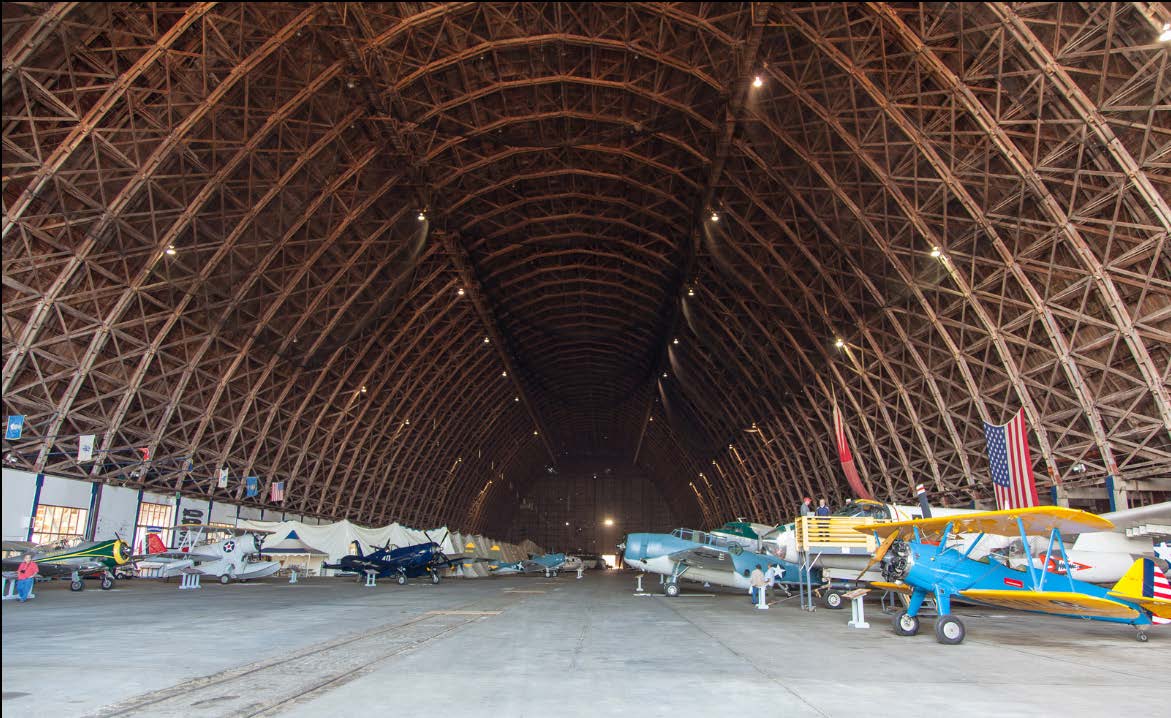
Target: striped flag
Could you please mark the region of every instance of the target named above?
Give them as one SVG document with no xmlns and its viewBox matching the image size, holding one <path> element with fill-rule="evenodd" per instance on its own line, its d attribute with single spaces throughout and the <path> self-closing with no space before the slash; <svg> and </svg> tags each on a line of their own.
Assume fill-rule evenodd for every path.
<svg viewBox="0 0 1171 718">
<path fill-rule="evenodd" d="M 1014 418 L 1005 425 L 999 426 L 984 423 L 984 430 L 996 500 L 998 509 L 1004 510 L 1035 506 L 1039 504 L 1028 443 L 1028 429 L 1022 407 Z"/>
<path fill-rule="evenodd" d="M 1166 575 L 1159 571 L 1152 561 L 1150 563 L 1152 570 L 1152 597 L 1171 601 L 1171 584 Z M 1171 624 L 1171 619 L 1155 616 L 1151 616 L 1152 623 L 1161 624 Z"/>
<path fill-rule="evenodd" d="M 857 497 L 867 499 L 873 498 L 863 484 L 856 469 L 848 443 L 841 414 L 835 400 L 833 408 L 833 417 L 835 440 L 838 456 L 849 485 Z"/>
<path fill-rule="evenodd" d="M 279 481 L 272 484 L 270 493 L 272 502 L 283 502 L 284 498 L 284 481 Z"/>
</svg>

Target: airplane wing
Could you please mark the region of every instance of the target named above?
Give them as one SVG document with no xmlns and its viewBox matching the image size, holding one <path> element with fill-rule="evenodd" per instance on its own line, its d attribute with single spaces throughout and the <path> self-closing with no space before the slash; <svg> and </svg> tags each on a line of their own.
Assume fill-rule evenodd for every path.
<svg viewBox="0 0 1171 718">
<path fill-rule="evenodd" d="M 1014 535 L 1019 532 L 1018 519 L 1023 525 L 1026 533 L 1032 535 L 1048 534 L 1052 529 L 1058 529 L 1064 536 L 1113 528 L 1110 521 L 1094 514 L 1071 508 L 1051 506 L 1039 506 L 1010 510 L 981 512 L 952 516 L 884 523 L 853 527 L 859 532 L 873 532 L 884 538 L 892 533 L 909 534 L 916 526 L 923 535 L 936 539 L 947 525 L 951 524 L 953 533 L 984 533 L 996 535 Z"/>
<path fill-rule="evenodd" d="M 134 559 L 148 562 L 152 559 L 158 559 L 179 560 L 188 559 L 198 562 L 203 562 L 216 561 L 225 557 L 213 554 L 202 554 L 194 552 L 170 551 L 148 554 L 134 557 Z"/>
<path fill-rule="evenodd" d="M 983 603 L 1012 609 L 1062 615 L 1090 616 L 1106 618 L 1132 619 L 1139 617 L 1139 612 L 1130 606 L 1117 601 L 1071 592 L 1043 591 L 989 590 L 971 589 L 958 592 L 958 595 Z"/>
<path fill-rule="evenodd" d="M 0 550 L 7 552 L 21 552 L 33 550 L 37 547 L 36 543 L 24 541 L 3 541 Z"/>
<path fill-rule="evenodd" d="M 702 569 L 712 569 L 734 571 L 736 570 L 729 552 L 707 545 L 693 547 L 666 555 L 671 561 Z"/>
<path fill-rule="evenodd" d="M 872 581 L 868 585 L 879 590 L 896 592 L 910 595 L 914 589 L 909 585 L 901 583 L 893 583 L 882 581 Z"/>
</svg>

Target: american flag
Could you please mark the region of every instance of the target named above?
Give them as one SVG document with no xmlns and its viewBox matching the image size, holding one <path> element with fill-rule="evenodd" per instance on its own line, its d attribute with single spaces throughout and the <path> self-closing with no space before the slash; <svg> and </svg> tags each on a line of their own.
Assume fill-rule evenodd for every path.
<svg viewBox="0 0 1171 718">
<path fill-rule="evenodd" d="M 1151 568 L 1152 578 L 1152 597 L 1167 600 L 1171 600 L 1171 583 L 1166 576 L 1155 566 L 1153 562 L 1147 561 Z M 1155 616 L 1151 616 L 1152 623 L 1161 624 L 1171 624 L 1171 619 Z"/>
<path fill-rule="evenodd" d="M 836 446 L 839 458 L 848 482 L 851 488 L 858 497 L 868 499 L 872 498 L 859 476 L 849 447 L 841 414 L 835 400 L 833 408 L 833 418 Z"/>
<path fill-rule="evenodd" d="M 283 481 L 274 482 L 271 487 L 271 500 L 275 502 L 283 502 L 284 498 L 284 489 L 285 485 Z"/>
<path fill-rule="evenodd" d="M 984 430 L 996 500 L 998 508 L 1003 510 L 1035 506 L 1039 503 L 1033 474 L 1028 441 L 1028 429 L 1022 408 L 1010 422 L 1001 426 L 984 423 Z"/>
</svg>

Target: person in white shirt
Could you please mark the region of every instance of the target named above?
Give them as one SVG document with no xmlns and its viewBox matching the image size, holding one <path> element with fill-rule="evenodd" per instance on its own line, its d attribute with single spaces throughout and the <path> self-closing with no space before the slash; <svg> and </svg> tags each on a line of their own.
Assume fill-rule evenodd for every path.
<svg viewBox="0 0 1171 718">
<path fill-rule="evenodd" d="M 752 588 L 751 593 L 751 601 L 754 606 L 759 602 L 758 591 L 765 591 L 772 579 L 767 578 L 761 566 L 758 563 L 749 576 L 750 584 Z"/>
</svg>

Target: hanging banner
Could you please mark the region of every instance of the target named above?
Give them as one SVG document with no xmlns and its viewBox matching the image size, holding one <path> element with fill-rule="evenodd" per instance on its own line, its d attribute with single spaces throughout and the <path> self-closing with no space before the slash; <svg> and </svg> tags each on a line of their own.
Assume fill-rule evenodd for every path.
<svg viewBox="0 0 1171 718">
<path fill-rule="evenodd" d="M 21 439 L 25 420 L 25 415 L 11 415 L 7 417 L 5 439 L 11 441 Z"/>
<path fill-rule="evenodd" d="M 284 481 L 279 482 L 274 482 L 271 487 L 270 494 L 271 500 L 274 502 L 284 502 Z"/>
<path fill-rule="evenodd" d="M 220 468 L 217 483 L 217 488 L 227 488 L 228 482 L 229 471 L 227 467 Z"/>
<path fill-rule="evenodd" d="M 80 462 L 91 461 L 93 454 L 96 435 L 80 435 L 77 461 Z"/>
<path fill-rule="evenodd" d="M 254 476 L 250 476 L 246 478 L 246 497 L 254 497 L 258 495 L 259 491 L 258 486 L 259 486 L 258 477 Z"/>
</svg>

